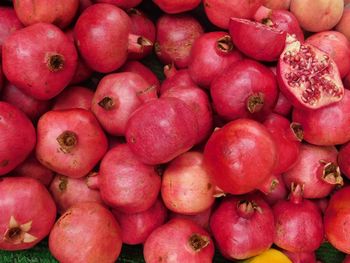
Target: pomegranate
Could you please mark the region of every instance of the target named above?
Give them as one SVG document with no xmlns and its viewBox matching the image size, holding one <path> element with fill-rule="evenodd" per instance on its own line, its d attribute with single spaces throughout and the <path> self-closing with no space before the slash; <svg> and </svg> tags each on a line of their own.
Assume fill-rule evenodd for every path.
<svg viewBox="0 0 350 263">
<path fill-rule="evenodd" d="M 112 4 L 124 9 L 126 9 L 131 8 L 136 6 L 142 2 L 142 0 L 94 0 L 95 2 L 104 3 Z"/>
<path fill-rule="evenodd" d="M 122 144 L 114 147 L 108 151 L 101 161 L 99 174 L 97 176 L 89 178 L 88 185 L 93 188 L 99 188 L 102 199 L 105 203 L 117 210 L 126 213 L 136 213 L 144 211 L 150 208 L 156 200 L 160 190 L 161 184 L 161 179 L 155 167 L 141 163 L 137 158 L 130 150 L 127 144 Z"/>
<path fill-rule="evenodd" d="M 264 0 L 242 0 L 244 1 L 238 0 L 205 0 L 203 1 L 205 12 L 209 20 L 215 25 L 219 27 L 224 29 L 228 29 L 229 23 L 230 18 L 232 17 L 248 19 L 253 18 L 253 16 L 257 10 L 262 4 Z"/>
<path fill-rule="evenodd" d="M 277 101 L 273 110 L 273 112 L 283 116 L 288 117 L 290 114 L 292 110 L 292 105 L 288 99 L 284 96 L 282 92 L 279 92 L 279 94 L 277 100 Z"/>
<path fill-rule="evenodd" d="M 121 232 L 119 225 L 109 210 L 98 203 L 94 202 L 83 202 L 73 206 L 62 215 L 55 224 L 49 236 L 49 247 L 50 251 L 55 258 L 62 263 L 67 262 L 115 262 L 120 254 L 122 245 Z"/>
<path fill-rule="evenodd" d="M 348 125 L 350 122 L 350 91 L 345 89 L 344 98 L 340 102 L 317 110 L 308 110 L 294 109 L 293 114 L 293 122 L 300 123 L 303 128 L 304 134 L 304 140 L 312 144 L 318 145 L 329 146 L 347 143 L 350 139 L 350 126 Z"/>
<path fill-rule="evenodd" d="M 56 97 L 53 104 L 52 110 L 60 110 L 78 108 L 89 110 L 91 109 L 91 105 L 94 94 L 95 93 L 91 90 L 85 87 L 81 86 L 73 86 L 68 88 L 67 88 Z"/>
<path fill-rule="evenodd" d="M 22 24 L 17 17 L 17 16 L 13 8 L 0 6 L 0 57 L 1 59 L 2 49 L 2 45 L 6 38 L 15 31 L 22 28 L 23 26 Z"/>
<path fill-rule="evenodd" d="M 270 177 L 270 180 L 268 180 L 268 189 L 265 185 L 265 189 L 261 187 L 264 187 L 264 185 L 260 185 L 259 190 L 261 191 L 265 194 L 264 198 L 268 204 L 272 206 L 280 200 L 285 200 L 288 195 L 288 191 L 283 179 L 281 175 L 275 175 Z"/>
<path fill-rule="evenodd" d="M 209 222 L 212 211 L 212 207 L 209 208 L 197 214 L 193 215 L 189 215 L 181 214 L 173 212 L 170 212 L 169 218 L 171 219 L 174 218 L 182 218 L 190 220 L 194 222 L 200 226 L 207 230 L 209 230 Z"/>
<path fill-rule="evenodd" d="M 247 193 L 255 189 L 269 177 L 273 170 L 278 159 L 278 155 L 277 148 L 271 134 L 263 125 L 253 120 L 247 119 L 238 119 L 227 124 L 223 127 L 212 134 L 207 143 L 204 150 L 204 163 L 213 179 L 215 185 L 216 185 L 225 192 L 233 194 L 240 194 Z"/>
<path fill-rule="evenodd" d="M 32 123 L 24 113 L 14 106 L 6 102 L 0 101 L 0 132 L 1 136 L 0 145 L 0 176 L 6 174 L 12 170 L 26 159 L 32 151 L 35 146 L 36 140 L 36 133 L 34 127 Z"/>
<path fill-rule="evenodd" d="M 219 115 L 228 120 L 232 120 L 240 118 L 250 118 L 261 119 L 271 112 L 276 102 L 278 94 L 278 89 L 276 79 L 270 69 L 259 63 L 250 59 L 246 59 L 235 63 L 228 67 L 222 74 L 212 81 L 210 88 L 211 96 L 213 100 L 213 106 Z"/>
<path fill-rule="evenodd" d="M 157 34 L 155 46 L 155 52 L 159 59 L 165 64 L 174 63 L 176 67 L 181 68 L 185 68 L 188 66 L 190 58 L 190 54 L 193 43 L 204 33 L 203 27 L 201 25 L 195 18 L 187 14 L 181 14 L 177 15 L 164 15 L 159 18 L 156 25 Z"/>
<path fill-rule="evenodd" d="M 15 177 L 11 178 L 0 178 L 0 208 L 1 212 L 0 219 L 0 250 L 21 250 L 33 247 L 48 235 L 55 221 L 56 215 L 56 206 L 49 193 L 43 185 L 33 178 Z"/>
<path fill-rule="evenodd" d="M 95 4 L 84 10 L 84 11 L 79 17 L 75 25 L 74 30 L 75 40 L 80 54 L 86 62 L 93 70 L 104 73 L 110 72 L 118 69 L 125 63 L 129 51 L 142 52 L 144 39 L 141 37 L 131 34 L 131 21 L 127 14 L 121 9 L 116 6 L 109 4 Z"/>
<path fill-rule="evenodd" d="M 77 53 L 73 44 L 58 27 L 51 24 L 42 23 L 38 23 L 16 31 L 8 37 L 3 45 L 2 54 L 2 63 L 4 74 L 9 81 L 24 92 L 36 99 L 43 100 L 51 99 L 57 95 L 66 87 L 73 77 L 77 64 Z"/>
<path fill-rule="evenodd" d="M 206 263 L 212 262 L 214 254 L 214 245 L 208 233 L 201 227 L 189 220 L 185 219 L 172 219 L 152 232 L 144 244 L 143 251 L 144 258 L 147 263 L 156 262 L 168 262 L 172 261 L 181 262 Z"/>
<path fill-rule="evenodd" d="M 241 52 L 250 57 L 260 61 L 276 61 L 283 50 L 285 45 L 286 33 L 278 28 L 272 27 L 256 22 L 247 19 L 243 19 L 232 17 L 230 20 L 228 28 L 234 44 Z"/>
<path fill-rule="evenodd" d="M 328 206 L 329 201 L 328 197 L 324 197 L 326 198 L 314 199 L 312 200 L 320 209 L 323 214 L 324 214 Z"/>
<path fill-rule="evenodd" d="M 108 148 L 107 139 L 97 120 L 89 110 L 75 108 L 66 110 L 53 110 L 42 115 L 37 124 L 37 134 L 36 157 L 42 164 L 57 173 L 74 178 L 78 178 L 87 175 L 103 156 Z"/>
<path fill-rule="evenodd" d="M 110 134 L 115 135 L 124 135 L 127 122 L 134 111 L 142 105 L 144 101 L 154 98 L 157 98 L 155 87 L 151 86 L 141 75 L 130 72 L 124 72 L 120 73 L 116 73 L 105 76 L 99 83 L 92 100 L 91 108 L 104 129 Z"/>
<path fill-rule="evenodd" d="M 291 0 L 263 0 L 263 5 L 268 8 L 276 10 L 282 10 L 280 9 L 287 10 L 289 9 Z"/>
<path fill-rule="evenodd" d="M 350 144 L 349 142 L 345 144 L 340 148 L 340 150 L 337 159 L 339 166 L 339 167 L 341 171 L 346 177 L 350 179 Z"/>
<path fill-rule="evenodd" d="M 174 64 L 169 64 L 164 66 L 163 71 L 164 74 L 166 78 L 165 78 L 161 84 L 160 90 L 160 94 L 164 93 L 168 90 L 174 87 L 180 87 L 184 86 L 191 87 L 198 87 L 192 79 L 187 68 L 183 69 L 177 70 Z"/>
<path fill-rule="evenodd" d="M 203 154 L 198 152 L 190 151 L 179 156 L 170 163 L 163 174 L 161 190 L 162 198 L 167 208 L 172 211 L 183 214 L 196 214 L 204 211 L 210 208 L 214 202 L 215 187 L 212 183 L 210 178 L 203 165 Z"/>
<path fill-rule="evenodd" d="M 34 24 L 40 22 L 47 23 L 51 23 L 61 28 L 64 28 L 70 24 L 74 17 L 78 9 L 79 4 L 80 0 L 67 0 L 63 1 L 59 0 L 39 0 L 35 1 L 29 0 L 14 0 L 13 3 L 15 11 L 19 20 L 26 26 Z"/>
<path fill-rule="evenodd" d="M 160 9 L 166 13 L 171 14 L 175 14 L 184 12 L 189 11 L 196 8 L 199 5 L 201 1 L 199 0 L 182 0 L 178 1 L 166 0 L 153 0 L 153 1 Z"/>
<path fill-rule="evenodd" d="M 213 79 L 220 75 L 229 65 L 242 59 L 242 55 L 235 48 L 229 35 L 225 32 L 213 32 L 205 33 L 194 42 L 190 55 L 190 60 L 188 66 L 188 71 L 191 77 L 196 84 L 203 87 L 209 87 Z"/>
<path fill-rule="evenodd" d="M 157 199 L 155 203 L 150 208 L 145 211 L 137 213 L 123 213 L 116 210 L 112 210 L 113 213 L 120 225 L 122 238 L 123 243 L 132 245 L 144 243 L 150 234 L 156 229 L 165 223 L 167 216 L 167 210 L 166 208 L 160 199 Z"/>
<path fill-rule="evenodd" d="M 132 151 L 142 162 L 149 164 L 159 164 L 168 162 L 183 153 L 189 150 L 195 143 L 198 137 L 198 124 L 194 112 L 180 99 L 168 97 L 164 97 L 159 99 L 149 101 L 140 106 L 132 115 L 127 123 L 126 132 L 126 140 Z"/>
<path fill-rule="evenodd" d="M 223 201 L 213 213 L 210 220 L 210 228 L 219 249 L 223 256 L 230 259 L 246 259 L 250 257 L 258 255 L 270 248 L 273 242 L 274 224 L 274 217 L 271 209 L 265 201 L 256 195 L 248 195 L 244 196 L 232 196 L 224 199 Z"/>
<path fill-rule="evenodd" d="M 350 41 L 350 26 L 349 28 L 350 20 L 350 5 L 346 5 L 344 8 L 344 10 L 341 19 L 337 25 L 336 24 L 335 30 L 341 33 Z"/>
<path fill-rule="evenodd" d="M 288 258 L 292 260 L 293 263 L 317 263 L 316 258 L 315 252 L 302 252 L 298 253 L 286 251 L 283 251 L 284 254 L 288 256 Z"/>
<path fill-rule="evenodd" d="M 291 193 L 288 201 L 283 199 L 273 206 L 273 211 L 275 219 L 275 224 L 274 243 L 281 248 L 294 253 L 305 252 L 311 252 L 317 249 L 321 244 L 323 240 L 324 234 L 321 211 L 313 202 L 303 198 L 303 193 L 302 186 L 292 184 Z"/>
<path fill-rule="evenodd" d="M 284 173 L 283 177 L 287 186 L 289 186 L 293 183 L 299 184 L 303 186 L 303 198 L 323 198 L 330 194 L 333 189 L 338 185 L 343 185 L 343 179 L 340 174 L 340 170 L 337 164 L 337 160 L 338 150 L 333 146 L 317 146 L 309 144 L 301 144 L 299 156 L 295 166 Z"/>
<path fill-rule="evenodd" d="M 80 14 L 88 7 L 92 5 L 93 5 L 93 0 L 79 0 L 80 3 L 79 4 L 78 14 Z"/>
<path fill-rule="evenodd" d="M 326 53 L 309 44 L 299 42 L 294 36 L 288 35 L 285 48 L 280 57 L 277 68 L 277 77 L 280 89 L 296 108 L 317 109 L 339 101 L 343 98 L 344 90 L 339 73 L 339 71 L 333 59 Z"/>
<path fill-rule="evenodd" d="M 14 85 L 9 82 L 8 81 L 2 90 L 1 100 L 2 100 L 16 106 L 19 109 L 24 113 L 25 113 L 27 117 L 33 121 L 35 121 L 43 114 L 48 111 L 51 105 L 51 101 L 44 101 L 36 99 L 28 95 Z"/>
<path fill-rule="evenodd" d="M 306 0 L 291 0 L 290 7 L 291 12 L 295 15 L 299 22 L 302 28 L 308 31 L 315 32 L 319 32 L 329 30 L 337 24 L 341 18 L 343 12 L 344 6 L 344 0 L 324 0 L 320 1 Z"/>
<path fill-rule="evenodd" d="M 350 255 L 348 255 L 350 254 L 346 255 L 346 257 L 345 257 L 343 262 L 341 263 L 349 263 L 350 261 Z"/>
<path fill-rule="evenodd" d="M 263 123 L 265 127 L 269 130 L 273 137 L 276 145 L 279 158 L 274 170 L 274 173 L 279 174 L 287 171 L 295 165 L 299 157 L 300 147 L 301 142 L 303 138 L 303 131 L 301 125 L 297 123 L 292 123 L 287 119 L 277 114 L 272 113 L 268 116 L 267 116 Z"/>
<path fill-rule="evenodd" d="M 338 191 L 332 196 L 331 196 L 329 204 L 325 212 L 324 219 L 324 225 L 326 237 L 329 242 L 337 249 L 345 253 L 350 254 L 350 238 L 348 234 L 348 227 L 350 216 L 349 195 L 350 197 L 350 187 L 346 186 Z"/>
</svg>

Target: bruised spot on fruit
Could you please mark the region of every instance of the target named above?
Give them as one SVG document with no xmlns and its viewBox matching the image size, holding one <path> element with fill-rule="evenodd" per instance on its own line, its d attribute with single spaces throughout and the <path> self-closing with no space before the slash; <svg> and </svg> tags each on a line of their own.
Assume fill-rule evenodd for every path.
<svg viewBox="0 0 350 263">
<path fill-rule="evenodd" d="M 226 35 L 221 38 L 217 40 L 217 46 L 218 50 L 224 53 L 228 53 L 232 51 L 234 47 L 233 44 L 231 37 L 232 36 Z"/>
<path fill-rule="evenodd" d="M 100 101 L 98 103 L 99 106 L 108 111 L 113 109 L 115 108 L 115 104 L 114 100 L 110 97 L 106 96 L 108 97 L 105 97 Z"/>
<path fill-rule="evenodd" d="M 198 252 L 204 248 L 209 245 L 210 242 L 208 237 L 198 234 L 193 234 L 189 239 L 189 243 L 192 249 L 196 252 Z"/>
<path fill-rule="evenodd" d="M 68 182 L 67 177 L 63 176 L 60 176 L 59 179 L 60 183 L 59 183 L 58 187 L 60 191 L 60 192 L 64 192 L 66 190 Z"/>
<path fill-rule="evenodd" d="M 65 61 L 63 56 L 59 54 L 50 54 L 48 55 L 47 56 L 47 63 L 48 69 L 52 72 L 57 72 L 63 69 L 64 67 Z"/>
<path fill-rule="evenodd" d="M 60 150 L 64 153 L 70 153 L 74 148 L 77 143 L 77 136 L 74 132 L 70 131 L 65 131 L 56 138 L 58 139 L 56 139 L 60 146 Z"/>
<path fill-rule="evenodd" d="M 0 162 L 0 167 L 4 167 L 8 165 L 9 164 L 9 160 L 4 160 Z"/>
</svg>

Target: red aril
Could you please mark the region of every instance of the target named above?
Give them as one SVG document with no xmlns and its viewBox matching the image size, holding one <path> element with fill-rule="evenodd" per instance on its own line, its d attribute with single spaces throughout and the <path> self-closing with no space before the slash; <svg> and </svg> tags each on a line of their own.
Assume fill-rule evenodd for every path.
<svg viewBox="0 0 350 263">
<path fill-rule="evenodd" d="M 36 134 L 35 129 L 32 123 L 24 113 L 14 106 L 6 102 L 0 101 L 0 132 L 1 136 L 0 145 L 0 176 L 6 174 L 12 170 L 26 159 L 32 151 L 35 146 L 36 140 Z"/>
<path fill-rule="evenodd" d="M 51 24 L 42 23 L 38 23 L 16 31 L 8 37 L 3 45 L 2 62 L 3 70 L 6 77 L 11 83 L 24 92 L 33 97 L 40 100 L 47 100 L 52 98 L 59 94 L 68 84 L 71 80 L 75 72 L 77 64 L 77 52 L 73 44 L 58 27 Z"/>
<path fill-rule="evenodd" d="M 74 178 L 79 178 L 87 175 L 103 156 L 107 150 L 107 138 L 94 115 L 89 110 L 75 108 L 66 110 L 53 110 L 42 115 L 37 124 L 37 134 L 36 157 L 42 164 L 57 173 Z"/>
<path fill-rule="evenodd" d="M 160 9 L 166 13 L 170 14 L 174 14 L 186 12 L 194 9 L 199 5 L 201 1 L 199 0 L 180 0 L 176 1 L 168 0 L 153 0 L 153 1 Z"/>
<path fill-rule="evenodd" d="M 91 109 L 91 105 L 94 94 L 94 93 L 91 89 L 81 86 L 73 86 L 67 88 L 56 97 L 53 104 L 52 109 L 53 110 L 60 110 L 78 108 L 89 110 Z"/>
<path fill-rule="evenodd" d="M 0 178 L 0 208 L 1 212 L 0 217 L 0 249 L 13 251 L 27 249 L 33 247 L 48 235 L 55 221 L 56 215 L 56 208 L 55 204 L 46 188 L 42 184 L 36 180 L 31 178 L 17 177 L 11 178 Z"/>
<path fill-rule="evenodd" d="M 346 177 L 350 179 L 350 144 L 349 142 L 345 144 L 340 148 L 340 150 L 337 159 L 339 166 L 339 167 L 341 171 Z"/>
<path fill-rule="evenodd" d="M 126 9 L 131 8 L 136 6 L 142 2 L 142 0 L 94 0 L 95 2 L 100 3 L 106 3 L 115 5 L 121 8 Z"/>
<path fill-rule="evenodd" d="M 280 57 L 277 68 L 277 77 L 280 89 L 295 107 L 307 109 L 318 109 L 339 101 L 344 97 L 344 90 L 336 63 L 328 54 L 309 44 L 299 42 L 294 36 L 288 35 L 285 48 Z"/>
</svg>

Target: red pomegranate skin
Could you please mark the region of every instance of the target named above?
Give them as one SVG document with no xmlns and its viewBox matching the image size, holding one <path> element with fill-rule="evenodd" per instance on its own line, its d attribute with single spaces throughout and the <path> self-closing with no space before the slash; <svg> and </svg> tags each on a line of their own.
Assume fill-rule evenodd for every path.
<svg viewBox="0 0 350 263">
<path fill-rule="evenodd" d="M 204 150 L 204 164 L 208 170 L 213 179 L 214 184 L 226 193 L 237 194 L 242 194 L 247 193 L 255 189 L 269 177 L 273 170 L 278 159 L 278 155 L 276 146 L 272 136 L 263 125 L 253 120 L 247 119 L 238 119 L 227 124 L 223 127 L 215 131 L 208 140 Z"/>
<path fill-rule="evenodd" d="M 127 123 L 132 113 L 142 105 L 146 101 L 152 99 L 156 99 L 157 97 L 156 89 L 142 77 L 139 74 L 131 72 L 121 72 L 107 75 L 100 81 L 93 97 L 92 102 L 91 109 L 101 124 L 105 131 L 113 135 L 124 135 L 125 133 Z"/>
<path fill-rule="evenodd" d="M 314 34 L 306 39 L 306 43 L 308 43 L 314 46 L 327 53 L 333 59 L 337 66 L 340 74 L 341 78 L 344 78 L 350 71 L 350 44 L 348 40 L 342 33 L 335 31 L 325 31 Z"/>
<path fill-rule="evenodd" d="M 348 178 L 350 178 L 350 144 L 349 142 L 345 144 L 340 148 L 339 153 L 337 158 L 338 164 L 343 175 L 344 175 Z"/>
<path fill-rule="evenodd" d="M 288 194 L 288 190 L 285 184 L 281 175 L 276 175 L 278 183 L 276 185 L 276 182 L 272 182 L 272 184 L 270 184 L 270 191 L 266 193 L 267 192 L 264 192 L 265 194 L 264 198 L 269 205 L 272 206 L 278 202 L 279 200 L 283 200 L 287 198 Z"/>
<path fill-rule="evenodd" d="M 45 187 L 39 182 L 33 178 L 17 177 L 6 177 L 4 178 L 0 178 L 0 208 L 1 212 L 0 219 L 0 231 L 1 235 L 0 242 L 0 249 L 10 251 L 27 249 L 33 247 L 48 235 L 55 221 L 56 215 L 56 207 L 54 201 Z M 16 221 L 10 225 L 11 218 Z M 10 231 L 12 231 L 12 236 Z"/>
<path fill-rule="evenodd" d="M 74 262 L 78 263 L 95 262 L 106 262 L 111 263 L 116 261 L 120 253 L 122 244 L 121 231 L 118 223 L 109 210 L 98 203 L 94 202 L 83 202 L 73 206 L 64 213 L 56 222 L 49 236 L 49 249 L 53 256 L 60 262 L 65 263 Z"/>
<path fill-rule="evenodd" d="M 16 106 L 19 109 L 26 114 L 26 115 L 30 120 L 35 121 L 43 114 L 49 110 L 51 106 L 51 101 L 45 100 L 46 101 L 36 99 L 28 95 L 14 85 L 9 82 L 7 82 L 4 87 L 1 94 L 1 100 L 2 100 Z"/>
<path fill-rule="evenodd" d="M 34 127 L 32 123 L 24 113 L 14 106 L 6 102 L 0 101 L 0 132 L 1 136 L 0 145 L 0 149 L 3 149 L 0 152 L 0 176 L 6 174 L 12 170 L 26 159 L 35 147 L 36 139 L 36 132 Z"/>
<path fill-rule="evenodd" d="M 232 196 L 224 199 L 213 213 L 210 220 L 210 228 L 217 245 L 220 251 L 226 258 L 233 259 L 245 259 L 259 254 L 270 248 L 273 242 L 274 223 L 274 219 L 272 211 L 268 204 L 261 198 L 255 195 L 249 195 L 237 197 Z M 249 202 L 249 206 L 245 206 L 245 202 Z"/>
<path fill-rule="evenodd" d="M 4 78 L 2 70 L 2 66 L 0 62 L 0 93 L 3 88 L 4 82 L 5 81 Z"/>
<path fill-rule="evenodd" d="M 273 112 L 286 117 L 289 117 L 293 107 L 289 100 L 284 96 L 282 92 L 279 92 L 279 94 L 277 100 L 277 101 L 273 110 Z"/>
<path fill-rule="evenodd" d="M 147 164 L 159 164 L 168 162 L 183 153 L 189 150 L 196 142 L 198 135 L 198 124 L 195 115 L 192 110 L 188 107 L 186 103 L 179 99 L 167 97 L 148 101 L 141 106 L 133 113 L 128 122 L 126 129 L 126 139 L 129 146 L 133 153 L 143 162 Z"/>
<path fill-rule="evenodd" d="M 187 14 L 179 14 L 177 15 L 164 15 L 159 18 L 156 24 L 156 29 L 157 33 L 155 47 L 155 52 L 159 59 L 165 64 L 174 63 L 175 66 L 179 68 L 186 68 L 189 64 L 191 49 L 194 43 L 204 32 L 203 28 L 196 18 Z"/>
<path fill-rule="evenodd" d="M 130 19 L 124 11 L 116 6 L 109 4 L 94 4 L 86 9 L 79 17 L 74 28 L 75 41 L 77 45 L 79 52 L 89 67 L 96 71 L 106 73 L 116 70 L 123 65 L 127 58 L 127 53 L 129 41 L 129 36 L 131 29 L 131 24 Z"/>
<path fill-rule="evenodd" d="M 162 10 L 166 13 L 171 14 L 176 14 L 189 11 L 196 8 L 200 3 L 202 1 L 198 0 L 182 0 L 178 1 L 166 0 L 153 0 L 154 3 Z"/>
<path fill-rule="evenodd" d="M 40 100 L 47 100 L 56 96 L 66 87 L 73 77 L 77 64 L 77 52 L 74 46 L 60 29 L 52 24 L 42 23 L 38 23 L 16 31 L 8 37 L 3 45 L 2 61 L 4 74 L 9 81 L 24 92 L 33 97 Z"/>
<path fill-rule="evenodd" d="M 64 28 L 69 25 L 72 21 L 74 17 L 77 12 L 79 4 L 79 0 L 68 0 L 64 1 L 56 0 L 39 0 L 35 1 L 31 0 L 14 0 L 13 2 L 16 13 L 19 20 L 26 26 L 41 22 L 46 23 L 51 23 L 61 28 Z"/>
<path fill-rule="evenodd" d="M 344 10 L 341 18 L 337 25 L 336 24 L 335 30 L 341 33 L 350 41 L 350 31 L 349 27 L 350 15 L 350 5 L 348 4 L 347 3 L 344 7 Z"/>
<path fill-rule="evenodd" d="M 106 136 L 94 115 L 89 110 L 75 108 L 67 110 L 53 110 L 42 115 L 37 124 L 37 134 L 36 157 L 42 164 L 57 173 L 74 178 L 79 178 L 87 175 L 103 156 L 107 150 L 108 145 Z"/>
<path fill-rule="evenodd" d="M 78 14 L 80 14 L 88 7 L 92 5 L 93 5 L 93 0 L 79 0 L 80 3 L 79 4 Z"/>
<path fill-rule="evenodd" d="M 277 82 L 275 77 L 271 70 L 258 62 L 248 59 L 237 62 L 228 67 L 222 74 L 212 81 L 210 88 L 210 93 L 213 100 L 213 106 L 218 114 L 227 120 L 232 120 L 240 118 L 248 118 L 261 119 L 271 112 L 277 100 L 278 92 Z"/>
<path fill-rule="evenodd" d="M 130 150 L 127 144 L 122 144 L 116 146 L 109 150 L 102 160 L 100 166 L 100 170 L 97 178 L 101 196 L 105 203 L 119 211 L 126 213 L 135 213 L 144 211 L 150 208 L 154 203 L 159 195 L 161 184 L 161 179 L 154 166 L 143 164 L 137 158 Z"/>
<path fill-rule="evenodd" d="M 192 79 L 189 73 L 188 69 L 182 69 L 178 70 L 173 66 L 175 65 L 169 64 L 171 65 L 166 65 L 164 68 L 164 74 L 166 77 L 161 84 L 160 90 L 160 94 L 164 93 L 168 90 L 175 87 L 184 86 L 198 87 Z"/>
<path fill-rule="evenodd" d="M 214 254 L 214 244 L 208 233 L 202 228 L 190 220 L 177 218 L 179 219 L 172 219 L 152 232 L 144 244 L 143 253 L 146 263 L 159 262 L 163 261 L 166 262 L 182 262 L 205 263 L 212 262 Z"/>
<path fill-rule="evenodd" d="M 323 146 L 329 146 L 347 143 L 350 139 L 350 118 L 350 91 L 345 89 L 343 99 L 337 103 L 315 110 L 305 110 L 294 108 L 292 118 L 293 122 L 301 123 L 304 133 L 304 140 L 311 144 Z"/>
<path fill-rule="evenodd" d="M 62 214 L 72 206 L 78 203 L 87 202 L 95 202 L 99 203 L 103 206 L 103 202 L 100 195 L 99 191 L 89 188 L 86 181 L 88 179 L 84 177 L 82 178 L 72 178 L 68 177 L 58 174 L 56 174 L 53 180 L 50 185 L 49 189 L 52 196 L 57 206 L 58 213 Z"/>
<path fill-rule="evenodd" d="M 170 211 L 169 217 L 170 219 L 175 218 L 180 218 L 187 219 L 192 221 L 203 228 L 207 230 L 209 230 L 209 222 L 213 208 L 214 207 L 211 207 L 206 210 L 197 214 L 193 215 L 188 215 L 172 212 Z"/>
<path fill-rule="evenodd" d="M 123 213 L 116 210 L 111 210 L 120 225 L 122 238 L 123 243 L 131 245 L 139 244 L 143 244 L 151 233 L 156 229 L 165 223 L 167 216 L 167 210 L 163 203 L 161 199 L 157 199 L 155 203 L 148 209 L 142 212 L 136 213 Z"/>
<path fill-rule="evenodd" d="M 346 255 L 346 256 L 343 262 L 341 263 L 349 263 L 350 261 L 350 255 Z"/>
<path fill-rule="evenodd" d="M 188 70 L 193 81 L 199 86 L 209 88 L 210 85 L 213 79 L 222 73 L 229 65 L 242 59 L 242 55 L 234 47 L 230 37 L 226 32 L 219 31 L 217 32 L 213 32 L 205 33 L 195 41 L 192 47 L 190 55 L 190 60 L 188 66 Z"/>
<path fill-rule="evenodd" d="M 23 26 L 22 24 L 19 20 L 13 8 L 9 7 L 5 7 L 1 6 L 0 9 L 0 56 L 1 58 L 2 50 L 2 45 L 6 38 L 15 31 L 24 27 Z"/>
<path fill-rule="evenodd" d="M 62 110 L 67 109 L 80 108 L 88 110 L 91 110 L 91 105 L 94 94 L 94 93 L 95 92 L 88 88 L 81 86 L 73 86 L 67 88 L 56 97 L 53 104 L 52 110 Z"/>
<path fill-rule="evenodd" d="M 98 3 L 103 3 L 112 4 L 124 9 L 126 9 L 131 8 L 136 6 L 142 2 L 142 0 L 93 0 Z"/>
</svg>

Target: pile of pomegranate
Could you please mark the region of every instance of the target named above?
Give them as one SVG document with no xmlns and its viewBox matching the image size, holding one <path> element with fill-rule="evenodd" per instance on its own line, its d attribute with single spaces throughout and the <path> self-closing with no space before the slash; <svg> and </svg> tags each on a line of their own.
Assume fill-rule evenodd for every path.
<svg viewBox="0 0 350 263">
<path fill-rule="evenodd" d="M 282 263 L 317 263 L 315 251 L 326 241 L 344 254 L 350 254 L 350 6 L 343 0 L 100 0 L 14 0 L 2 2 L 0 12 L 0 250 L 16 251 L 31 248 L 48 237 L 49 250 L 58 261 L 64 263 L 112 263 L 118 259 L 123 244 L 143 246 L 143 258 L 148 263 L 213 262 L 215 250 L 231 261 Z M 151 60 L 162 67 L 162 73 L 156 75 Z"/>
</svg>

